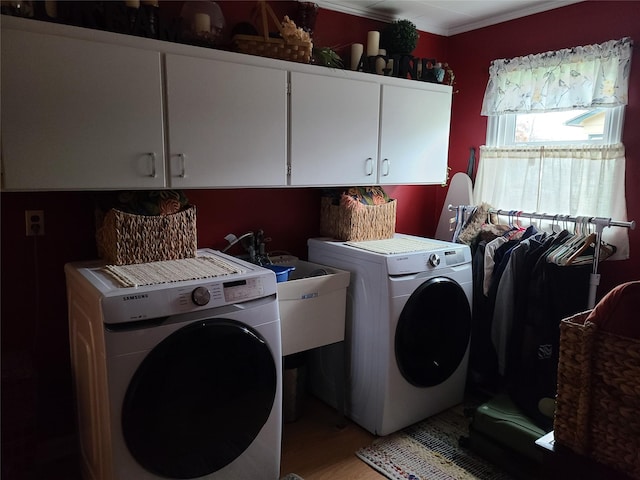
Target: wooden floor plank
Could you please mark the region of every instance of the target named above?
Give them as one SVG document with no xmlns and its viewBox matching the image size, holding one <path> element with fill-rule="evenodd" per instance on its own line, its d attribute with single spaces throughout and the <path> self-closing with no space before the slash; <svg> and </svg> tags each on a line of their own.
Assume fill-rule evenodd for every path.
<svg viewBox="0 0 640 480">
<path fill-rule="evenodd" d="M 381 480 L 385 478 L 357 457 L 355 453 L 358 449 L 371 443 L 377 437 L 347 419 L 341 419 L 335 410 L 311 395 L 306 394 L 302 402 L 300 417 L 295 422 L 285 423 L 283 428 L 281 474 L 295 473 L 307 480 Z"/>
</svg>

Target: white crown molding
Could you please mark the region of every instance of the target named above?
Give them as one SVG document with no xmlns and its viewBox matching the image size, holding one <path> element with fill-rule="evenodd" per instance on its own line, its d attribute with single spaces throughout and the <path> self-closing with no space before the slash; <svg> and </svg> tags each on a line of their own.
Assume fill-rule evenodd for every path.
<svg viewBox="0 0 640 480">
<path fill-rule="evenodd" d="M 362 1 L 363 5 L 345 4 L 338 1 L 321 1 L 315 1 L 319 7 L 330 10 L 388 23 L 398 19 L 407 18 L 413 22 L 420 31 L 443 36 L 450 36 L 508 21 L 580 2 L 585 0 L 542 0 L 534 4 L 529 4 L 517 10 L 483 19 L 449 27 L 445 25 L 436 24 L 421 18 L 411 18 L 410 16 L 394 15 L 372 10 Z M 381 2 L 369 2 L 379 6 Z M 392 2 L 392 0 L 383 0 L 387 2 Z"/>
<path fill-rule="evenodd" d="M 448 29 L 446 36 L 450 36 L 478 29 L 535 14 L 563 7 L 568 5 L 582 2 L 583 0 L 551 0 L 547 1 L 541 1 L 533 5 L 529 5 L 518 10 L 495 16 L 490 18 L 468 23 L 454 27 Z"/>
</svg>

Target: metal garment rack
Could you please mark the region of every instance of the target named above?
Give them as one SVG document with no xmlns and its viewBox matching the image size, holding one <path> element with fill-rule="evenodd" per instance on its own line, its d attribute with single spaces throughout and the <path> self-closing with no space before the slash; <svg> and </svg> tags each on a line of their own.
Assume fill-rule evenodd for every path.
<svg viewBox="0 0 640 480">
<path fill-rule="evenodd" d="M 544 213 L 513 211 L 490 208 L 487 213 L 519 218 L 524 217 L 531 219 L 537 219 L 553 221 L 561 223 L 567 222 L 578 223 L 586 223 L 595 225 L 596 229 L 596 236 L 595 245 L 600 245 L 601 237 L 604 228 L 611 227 L 618 227 L 627 228 L 633 230 L 636 226 L 636 221 L 615 221 L 610 218 L 598 217 L 586 217 L 563 215 L 553 215 Z M 590 281 L 588 303 L 588 308 L 591 309 L 595 306 L 597 288 L 600 282 L 600 275 L 598 272 L 598 267 L 600 255 L 600 248 L 595 248 L 590 277 Z M 447 210 L 464 213 L 477 207 L 468 205 L 457 206 L 449 205 Z"/>
</svg>

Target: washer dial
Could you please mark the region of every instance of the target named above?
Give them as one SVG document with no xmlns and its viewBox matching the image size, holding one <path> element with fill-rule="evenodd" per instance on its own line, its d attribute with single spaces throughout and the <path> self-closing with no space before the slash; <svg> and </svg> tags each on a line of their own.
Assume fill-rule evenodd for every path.
<svg viewBox="0 0 640 480">
<path fill-rule="evenodd" d="M 210 294 L 207 288 L 203 286 L 200 286 L 193 290 L 192 295 L 192 299 L 195 304 L 199 306 L 204 306 L 208 304 L 210 300 Z"/>
</svg>

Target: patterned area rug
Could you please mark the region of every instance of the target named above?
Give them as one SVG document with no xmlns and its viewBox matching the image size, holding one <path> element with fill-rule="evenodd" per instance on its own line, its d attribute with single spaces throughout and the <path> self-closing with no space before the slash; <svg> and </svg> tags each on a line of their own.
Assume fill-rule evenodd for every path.
<svg viewBox="0 0 640 480">
<path fill-rule="evenodd" d="M 468 434 L 469 420 L 464 416 L 462 404 L 396 433 L 376 439 L 373 444 L 357 451 L 355 455 L 388 478 L 394 480 L 461 480 L 465 479 L 498 480 L 511 480 L 511 477 L 493 465 L 469 451 L 459 446 L 459 438 Z"/>
</svg>

